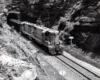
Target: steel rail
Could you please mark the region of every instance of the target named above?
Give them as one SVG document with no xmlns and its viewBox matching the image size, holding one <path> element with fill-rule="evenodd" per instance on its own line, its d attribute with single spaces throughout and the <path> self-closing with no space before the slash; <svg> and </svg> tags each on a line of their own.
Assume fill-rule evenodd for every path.
<svg viewBox="0 0 100 80">
<path fill-rule="evenodd" d="M 65 61 L 61 58 L 57 56 L 54 58 L 56 58 L 65 64 L 66 67 L 66 65 L 73 69 L 80 74 L 89 80 L 91 80 L 91 79 L 76 69 Z"/>
<path fill-rule="evenodd" d="M 72 60 L 68 58 L 64 55 L 60 55 L 62 56 L 55 56 L 55 58 L 59 60 L 61 62 L 67 67 L 68 66 L 73 69 L 80 74 L 89 80 L 93 80 L 91 78 L 87 76 L 83 73 L 79 71 L 75 68 L 73 68 L 75 67 L 71 65 L 66 62 L 65 59 L 69 60 L 70 61 L 78 66 L 83 69 L 87 71 L 91 74 L 95 76 L 96 78 L 100 78 L 100 76 L 97 75 L 84 67 Z"/>
<path fill-rule="evenodd" d="M 64 55 L 61 55 L 71 61 L 77 65 L 91 73 L 97 77 L 100 78 L 100 76 L 97 75 L 91 71 L 82 66 L 74 61 L 70 59 Z"/>
</svg>

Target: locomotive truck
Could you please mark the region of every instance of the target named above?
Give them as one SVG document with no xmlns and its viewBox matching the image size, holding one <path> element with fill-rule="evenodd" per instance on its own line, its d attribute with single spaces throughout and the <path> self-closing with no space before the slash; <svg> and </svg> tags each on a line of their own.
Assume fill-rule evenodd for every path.
<svg viewBox="0 0 100 80">
<path fill-rule="evenodd" d="M 13 3 L 12 2 L 9 6 L 8 4 L 9 8 L 9 12 L 7 18 L 7 22 L 10 26 L 14 26 L 14 28 L 18 31 L 27 35 L 32 39 L 33 39 L 40 44 L 44 46 L 48 49 L 49 53 L 54 54 L 62 54 L 62 51 L 63 47 L 62 43 L 59 39 L 56 41 L 57 36 L 59 33 L 59 31 L 57 30 L 55 30 L 45 27 L 44 26 L 35 24 L 34 22 L 36 19 L 35 15 L 33 14 L 35 14 L 33 10 L 32 9 L 32 4 L 29 5 L 27 1 L 30 1 L 28 0 L 14 0 Z"/>
</svg>

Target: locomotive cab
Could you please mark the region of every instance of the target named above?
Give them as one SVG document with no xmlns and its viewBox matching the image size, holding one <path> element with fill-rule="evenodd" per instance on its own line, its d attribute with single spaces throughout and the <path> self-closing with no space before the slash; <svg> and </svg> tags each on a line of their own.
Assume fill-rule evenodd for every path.
<svg viewBox="0 0 100 80">
<path fill-rule="evenodd" d="M 50 30 L 46 32 L 45 36 L 45 40 L 48 44 L 48 48 L 50 53 L 53 54 L 62 54 L 62 43 L 59 39 L 58 34 L 60 32 L 53 30 L 55 31 L 51 30 L 53 31 Z"/>
<path fill-rule="evenodd" d="M 54 36 L 52 37 L 54 37 L 53 42 L 54 40 L 55 52 L 58 54 L 62 54 L 63 49 L 62 51 L 63 47 L 63 45 L 61 40 L 59 38 L 59 32 L 55 32 Z"/>
</svg>

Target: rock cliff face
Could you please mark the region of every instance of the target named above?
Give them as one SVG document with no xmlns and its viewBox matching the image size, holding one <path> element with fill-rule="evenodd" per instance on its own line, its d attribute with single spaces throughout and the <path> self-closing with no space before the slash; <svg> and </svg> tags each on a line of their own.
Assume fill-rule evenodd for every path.
<svg viewBox="0 0 100 80">
<path fill-rule="evenodd" d="M 71 22 L 73 22 L 78 21 L 79 23 L 79 25 L 75 24 L 73 29 L 71 33 L 75 38 L 73 42 L 74 43 L 76 44 L 84 50 L 87 51 L 91 51 L 99 55 L 100 55 L 100 43 L 99 45 L 100 37 L 100 27 L 99 29 L 100 23 L 99 24 L 100 18 L 100 16 L 99 18 L 100 14 L 100 0 L 94 0 L 96 1 L 92 0 L 84 0 L 79 4 L 81 4 L 79 8 L 74 10 L 74 11 L 70 17 L 71 17 Z"/>
<path fill-rule="evenodd" d="M 77 46 L 81 48 L 85 51 L 93 52 L 98 55 L 100 55 L 100 30 L 99 25 L 100 27 L 100 16 L 99 18 L 100 14 L 100 0 L 67 0 L 63 3 L 65 4 L 62 9 L 63 15 L 60 15 L 59 21 L 58 19 L 56 26 L 57 24 L 56 28 L 57 27 L 56 29 L 60 30 L 64 30 L 66 28 L 74 38 L 73 43 L 77 45 Z"/>
</svg>

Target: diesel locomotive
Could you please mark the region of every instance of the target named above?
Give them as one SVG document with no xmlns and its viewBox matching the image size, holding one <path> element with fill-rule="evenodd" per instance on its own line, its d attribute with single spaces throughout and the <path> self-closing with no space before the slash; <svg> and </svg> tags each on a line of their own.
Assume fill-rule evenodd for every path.
<svg viewBox="0 0 100 80">
<path fill-rule="evenodd" d="M 19 31 L 24 34 L 25 34 L 32 40 L 33 39 L 40 44 L 44 46 L 48 49 L 49 53 L 53 55 L 56 54 L 62 54 L 63 49 L 63 45 L 61 41 L 58 39 L 56 39 L 59 33 L 59 31 L 55 30 L 42 26 L 35 24 L 25 21 L 22 22 L 14 19 L 9 20 L 13 23 L 11 24 L 15 24 L 16 25 L 17 23 L 17 27 L 21 28 L 19 30 Z"/>
<path fill-rule="evenodd" d="M 54 14 L 53 12 L 40 11 L 43 10 L 42 7 L 38 8 L 37 5 L 43 4 L 41 2 L 41 0 L 40 1 L 38 4 L 33 4 L 35 3 L 34 1 L 38 1 L 36 0 L 11 0 L 13 1 L 10 5 L 6 5 L 9 7 L 7 7 L 9 11 L 7 18 L 7 22 L 10 26 L 14 26 L 14 28 L 18 30 L 20 32 L 27 35 L 28 37 L 29 35 L 29 38 L 33 39 L 40 44 L 44 46 L 48 49 L 49 53 L 54 54 L 61 54 L 63 50 L 62 51 L 63 47 L 62 42 L 60 41 L 58 36 L 59 32 L 58 30 L 54 30 L 50 28 L 47 28 L 47 26 L 45 27 L 42 25 L 37 24 L 35 23 L 37 19 L 38 16 L 41 17 L 40 14 L 45 13 L 49 15 Z M 33 2 L 34 3 L 30 2 L 31 1 L 33 1 Z"/>
</svg>

